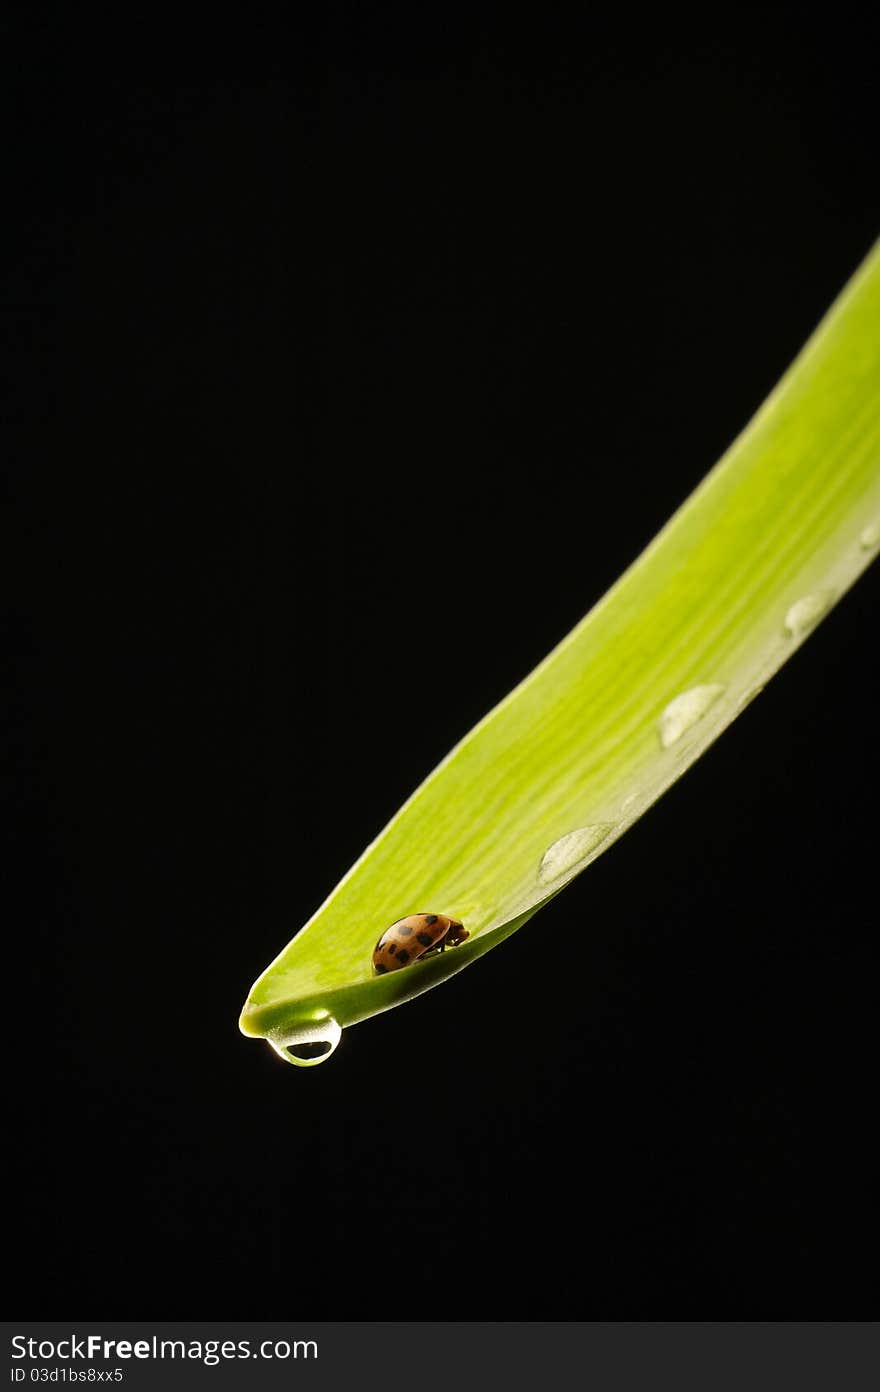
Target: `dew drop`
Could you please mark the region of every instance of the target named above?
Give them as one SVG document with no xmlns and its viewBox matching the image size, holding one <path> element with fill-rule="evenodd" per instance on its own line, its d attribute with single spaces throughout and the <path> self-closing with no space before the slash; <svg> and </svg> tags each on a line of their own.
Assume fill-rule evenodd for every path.
<svg viewBox="0 0 880 1392">
<path fill-rule="evenodd" d="M 764 690 L 764 684 L 751 687 L 744 692 L 737 703 L 736 710 L 737 715 L 741 714 Z"/>
<path fill-rule="evenodd" d="M 311 1019 L 293 1028 L 281 1028 L 268 1036 L 268 1040 L 274 1050 L 285 1061 L 302 1067 L 314 1066 L 327 1060 L 336 1049 L 342 1036 L 342 1030 L 337 1021 L 327 1012 L 320 1012 Z"/>
<path fill-rule="evenodd" d="M 554 881 L 587 859 L 590 854 L 602 843 L 614 828 L 614 823 L 599 823 L 578 828 L 555 841 L 543 855 L 538 872 L 540 881 L 547 883 Z"/>
<path fill-rule="evenodd" d="M 661 744 L 664 748 L 668 748 L 678 741 L 684 733 L 697 723 L 725 690 L 724 684 L 713 683 L 694 687 L 674 698 L 661 713 L 659 724 L 659 735 Z"/>
<path fill-rule="evenodd" d="M 865 527 L 860 534 L 859 541 L 860 547 L 864 550 L 874 550 L 880 543 L 880 519 Z"/>
<path fill-rule="evenodd" d="M 785 632 L 792 637 L 800 637 L 809 632 L 812 628 L 827 611 L 834 597 L 832 590 L 820 590 L 812 593 L 798 600 L 790 606 L 785 616 L 784 623 Z"/>
</svg>

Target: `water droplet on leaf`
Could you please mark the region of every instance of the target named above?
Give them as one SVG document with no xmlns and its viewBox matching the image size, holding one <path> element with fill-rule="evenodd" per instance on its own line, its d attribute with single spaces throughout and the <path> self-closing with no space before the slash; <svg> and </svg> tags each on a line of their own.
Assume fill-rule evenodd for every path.
<svg viewBox="0 0 880 1392">
<path fill-rule="evenodd" d="M 546 883 L 554 881 L 586 860 L 606 838 L 614 828 L 614 823 L 599 823 L 578 828 L 555 841 L 543 855 L 539 869 L 539 879 Z"/>
<path fill-rule="evenodd" d="M 803 597 L 792 604 L 785 615 L 784 626 L 785 632 L 792 637 L 800 637 L 807 633 L 828 610 L 834 597 L 832 590 L 820 590 Z"/>
<path fill-rule="evenodd" d="M 674 698 L 666 707 L 660 716 L 659 727 L 660 742 L 664 748 L 668 748 L 678 741 L 682 735 L 699 721 L 725 690 L 724 684 L 713 683 L 694 687 Z"/>
<path fill-rule="evenodd" d="M 737 704 L 736 711 L 737 715 L 741 714 L 764 690 L 764 685 L 760 684 L 752 687 L 742 694 Z"/>
<path fill-rule="evenodd" d="M 864 528 L 860 534 L 859 539 L 860 547 L 864 550 L 874 550 L 880 543 L 880 519 Z"/>
</svg>

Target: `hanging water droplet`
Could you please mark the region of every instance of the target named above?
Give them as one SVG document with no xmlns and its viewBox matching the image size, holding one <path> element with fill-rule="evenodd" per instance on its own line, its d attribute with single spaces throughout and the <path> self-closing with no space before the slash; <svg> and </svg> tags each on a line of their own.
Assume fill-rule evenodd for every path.
<svg viewBox="0 0 880 1392">
<path fill-rule="evenodd" d="M 800 637 L 807 633 L 828 610 L 834 597 L 833 590 L 820 590 L 807 595 L 792 604 L 785 615 L 784 624 L 785 632 L 792 637 Z"/>
<path fill-rule="evenodd" d="M 880 543 L 880 519 L 865 527 L 860 534 L 859 541 L 860 547 L 864 550 L 874 550 Z"/>
<path fill-rule="evenodd" d="M 660 717 L 659 724 L 659 735 L 662 746 L 668 748 L 679 740 L 683 734 L 698 722 L 725 690 L 725 685 L 717 683 L 695 686 L 674 698 L 665 708 Z"/>
<path fill-rule="evenodd" d="M 553 843 L 543 855 L 538 872 L 540 881 L 547 883 L 557 879 L 586 860 L 605 839 L 614 828 L 614 823 L 599 823 L 579 828 L 563 836 Z"/>
<path fill-rule="evenodd" d="M 342 1035 L 342 1030 L 337 1021 L 326 1011 L 317 1012 L 311 1019 L 292 1028 L 280 1028 L 270 1033 L 267 1038 L 273 1049 L 284 1061 L 300 1066 L 312 1066 L 324 1062 L 336 1050 Z"/>
</svg>

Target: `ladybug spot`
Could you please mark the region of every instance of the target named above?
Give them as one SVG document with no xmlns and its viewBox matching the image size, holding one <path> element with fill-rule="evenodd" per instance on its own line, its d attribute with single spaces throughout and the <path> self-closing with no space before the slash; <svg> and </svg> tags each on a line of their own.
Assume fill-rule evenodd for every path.
<svg viewBox="0 0 880 1392">
<path fill-rule="evenodd" d="M 387 973 L 388 969 L 384 964 L 380 963 L 374 963 L 374 971 L 378 974 L 383 974 Z"/>
<path fill-rule="evenodd" d="M 413 932 L 413 928 L 409 925 L 404 923 L 398 924 L 398 931 L 401 936 L 410 936 Z"/>
<path fill-rule="evenodd" d="M 410 953 L 406 949 L 400 948 L 397 952 L 397 959 L 406 964 L 409 960 Z"/>
<path fill-rule="evenodd" d="M 434 914 L 426 914 L 422 916 L 424 916 L 426 922 L 430 927 L 436 924 L 438 920 L 438 916 Z"/>
<path fill-rule="evenodd" d="M 433 940 L 432 936 L 426 933 L 418 933 L 417 938 L 418 942 L 425 947 L 429 947 L 433 944 Z"/>
</svg>

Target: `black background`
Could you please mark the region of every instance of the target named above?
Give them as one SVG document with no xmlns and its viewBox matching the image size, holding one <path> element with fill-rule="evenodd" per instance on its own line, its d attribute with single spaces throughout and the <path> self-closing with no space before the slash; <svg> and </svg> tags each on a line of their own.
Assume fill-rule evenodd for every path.
<svg viewBox="0 0 880 1392">
<path fill-rule="evenodd" d="M 18 1317 L 611 1319 L 866 1318 L 875 1311 L 872 1122 L 876 930 L 876 618 L 880 573 L 870 572 L 736 725 L 627 837 L 511 941 L 437 992 L 353 1029 L 327 1067 L 294 1071 L 236 1029 L 247 988 L 439 757 L 564 635 L 639 551 L 749 420 L 876 236 L 870 36 L 797 8 L 686 31 L 595 14 L 514 19 L 331 8 L 307 33 L 225 35 L 266 41 L 260 63 L 180 62 L 176 32 L 153 67 L 137 24 L 93 36 L 42 22 L 7 47 L 5 313 L 14 374 L 6 416 L 15 541 L 10 581 L 11 747 L 7 1000 L 13 1079 L 6 1149 L 15 1164 L 8 1252 Z"/>
</svg>

